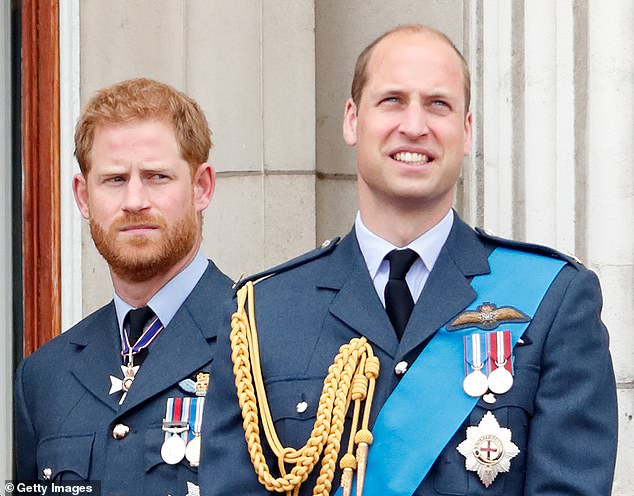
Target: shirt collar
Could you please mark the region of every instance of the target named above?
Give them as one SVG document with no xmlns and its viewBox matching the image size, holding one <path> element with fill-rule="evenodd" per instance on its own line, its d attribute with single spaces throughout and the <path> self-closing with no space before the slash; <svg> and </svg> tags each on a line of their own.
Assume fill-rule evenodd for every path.
<svg viewBox="0 0 634 496">
<path fill-rule="evenodd" d="M 428 271 L 431 271 L 450 233 L 454 218 L 453 210 L 451 208 L 443 219 L 436 225 L 404 247 L 399 248 L 370 231 L 364 224 L 358 211 L 355 220 L 355 231 L 360 248 L 372 279 L 374 279 L 386 255 L 392 250 L 410 248 L 418 254 Z"/>
<path fill-rule="evenodd" d="M 193 260 L 180 272 L 166 284 L 149 300 L 148 305 L 159 318 L 164 327 L 168 325 L 182 304 L 189 295 L 204 273 L 209 263 L 200 250 L 199 250 Z M 124 319 L 128 311 L 135 308 L 125 301 L 115 292 L 113 297 L 120 331 L 122 330 Z"/>
</svg>

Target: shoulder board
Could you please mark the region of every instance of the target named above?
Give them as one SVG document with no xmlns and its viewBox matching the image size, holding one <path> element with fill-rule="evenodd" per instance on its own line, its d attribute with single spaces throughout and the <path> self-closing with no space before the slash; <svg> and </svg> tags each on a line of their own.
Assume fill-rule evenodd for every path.
<svg viewBox="0 0 634 496">
<path fill-rule="evenodd" d="M 476 226 L 475 230 L 478 234 L 481 237 L 491 241 L 498 245 L 539 254 L 550 257 L 561 259 L 573 265 L 582 265 L 582 263 L 577 257 L 572 254 L 567 254 L 559 251 L 547 246 L 508 239 L 496 236 L 489 231 Z"/>
<path fill-rule="evenodd" d="M 281 264 L 257 273 L 249 276 L 242 276 L 237 280 L 233 286 L 234 290 L 237 291 L 245 284 L 250 281 L 256 283 L 266 278 L 292 269 L 311 261 L 319 258 L 331 252 L 336 247 L 340 240 L 340 236 L 324 241 L 319 247 Z"/>
</svg>

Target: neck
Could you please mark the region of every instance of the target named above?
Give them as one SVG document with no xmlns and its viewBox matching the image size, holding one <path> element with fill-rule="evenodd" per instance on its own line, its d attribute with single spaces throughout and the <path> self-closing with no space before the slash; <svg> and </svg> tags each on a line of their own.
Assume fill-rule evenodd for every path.
<svg viewBox="0 0 634 496">
<path fill-rule="evenodd" d="M 188 254 L 177 263 L 167 270 L 145 281 L 134 281 L 123 277 L 110 270 L 112 280 L 115 291 L 124 301 L 136 308 L 145 306 L 154 295 L 171 280 L 183 270 L 195 257 L 200 247 L 200 240 L 192 248 Z"/>
<path fill-rule="evenodd" d="M 362 201 L 360 197 L 359 204 L 359 210 L 363 223 L 370 231 L 399 248 L 407 245 L 437 225 L 447 215 L 452 204 L 436 206 L 432 208 L 404 208 L 390 204 L 375 205 L 371 202 Z"/>
</svg>

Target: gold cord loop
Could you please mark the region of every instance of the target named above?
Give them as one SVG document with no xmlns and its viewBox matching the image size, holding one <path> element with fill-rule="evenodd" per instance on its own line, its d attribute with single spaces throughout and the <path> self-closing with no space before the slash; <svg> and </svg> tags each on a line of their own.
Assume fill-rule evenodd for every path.
<svg viewBox="0 0 634 496">
<path fill-rule="evenodd" d="M 341 460 L 341 467 L 344 471 L 343 486 L 351 485 L 353 471 L 358 468 L 358 486 L 363 487 L 362 477 L 365 472 L 365 459 L 367 455 L 367 447 L 372 441 L 368 425 L 371 405 L 379 369 L 379 361 L 365 338 L 355 338 L 340 348 L 325 378 L 315 420 L 311 434 L 305 445 L 299 450 L 282 445 L 276 432 L 265 391 L 261 368 L 255 318 L 254 287 L 252 282 L 248 282 L 238 291 L 237 298 L 238 307 L 232 318 L 231 340 L 233 368 L 239 403 L 242 413 L 244 430 L 251 461 L 259 480 L 267 490 L 294 496 L 298 495 L 301 484 L 305 482 L 321 457 L 321 468 L 313 492 L 313 496 L 328 496 L 331 490 L 347 412 L 352 401 L 354 409 L 347 452 Z M 277 458 L 280 478 L 272 475 L 264 457 L 260 433 L 260 418 L 265 436 L 269 446 Z M 361 429 L 357 432 L 362 402 L 365 402 Z M 356 458 L 353 454 L 354 443 L 359 444 Z M 358 459 L 360 446 L 362 460 Z"/>
</svg>

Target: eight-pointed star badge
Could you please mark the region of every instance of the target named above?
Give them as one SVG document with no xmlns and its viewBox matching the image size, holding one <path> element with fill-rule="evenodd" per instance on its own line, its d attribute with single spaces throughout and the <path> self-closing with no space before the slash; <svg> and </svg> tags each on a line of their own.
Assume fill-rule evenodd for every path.
<svg viewBox="0 0 634 496">
<path fill-rule="evenodd" d="M 511 440 L 511 430 L 500 426 L 494 415 L 489 411 L 484 416 L 478 426 L 471 426 L 467 428 L 467 438 L 456 449 L 466 458 L 465 465 L 467 470 L 476 472 L 485 487 L 489 487 L 500 472 L 508 472 L 510 468 L 510 460 L 519 454 L 520 450 Z"/>
</svg>

